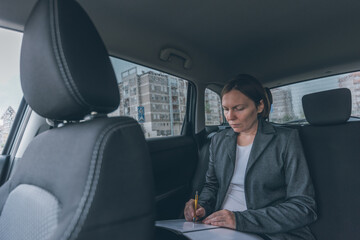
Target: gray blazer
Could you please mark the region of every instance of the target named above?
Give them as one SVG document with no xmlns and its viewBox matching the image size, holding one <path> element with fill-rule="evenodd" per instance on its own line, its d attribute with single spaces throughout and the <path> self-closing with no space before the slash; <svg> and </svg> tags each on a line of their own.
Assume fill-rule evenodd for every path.
<svg viewBox="0 0 360 240">
<path fill-rule="evenodd" d="M 248 210 L 241 212 L 235 212 L 237 231 L 265 234 L 272 239 L 289 239 L 293 240 L 302 239 L 310 240 L 315 239 L 307 225 L 315 221 L 317 217 L 314 196 L 314 191 L 302 147 L 297 130 L 280 127 L 276 127 L 260 118 L 258 130 L 253 143 L 245 174 L 245 197 Z M 199 198 L 199 204 L 205 208 L 207 215 L 220 210 L 226 195 L 234 170 L 236 154 L 237 134 L 230 128 L 215 135 L 212 139 L 210 147 L 209 164 L 205 183 Z"/>
</svg>

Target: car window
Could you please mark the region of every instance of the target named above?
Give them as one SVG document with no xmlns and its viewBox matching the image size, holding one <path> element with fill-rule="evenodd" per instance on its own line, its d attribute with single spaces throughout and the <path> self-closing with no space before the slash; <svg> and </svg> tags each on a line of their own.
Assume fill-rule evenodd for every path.
<svg viewBox="0 0 360 240">
<path fill-rule="evenodd" d="M 352 96 L 352 117 L 360 117 L 360 72 L 353 72 L 334 76 L 317 79 L 303 82 L 280 87 L 271 89 L 271 91 L 273 98 L 273 102 L 270 115 L 270 121 L 278 123 L 288 123 L 301 124 L 306 122 L 302 105 L 302 97 L 307 94 L 338 88 L 347 88 L 351 90 Z"/>
<path fill-rule="evenodd" d="M 11 31 L 6 29 L 0 28 L 0 152 L 2 152 L 7 139 L 22 97 L 22 93 L 20 83 L 19 63 L 20 57 L 20 50 L 22 38 L 22 33 Z"/>
<path fill-rule="evenodd" d="M 116 58 L 110 57 L 112 63 L 117 77 L 120 94 L 120 104 L 117 110 L 109 114 L 111 116 L 129 116 L 137 120 L 142 127 L 146 138 L 181 135 L 181 131 L 185 116 L 186 110 L 186 101 L 188 85 L 188 81 L 180 78 L 145 67 Z"/>
<path fill-rule="evenodd" d="M 209 89 L 205 89 L 205 124 L 206 126 L 219 125 L 223 123 L 223 119 L 221 102 L 220 97 L 218 94 L 213 91 Z"/>
</svg>

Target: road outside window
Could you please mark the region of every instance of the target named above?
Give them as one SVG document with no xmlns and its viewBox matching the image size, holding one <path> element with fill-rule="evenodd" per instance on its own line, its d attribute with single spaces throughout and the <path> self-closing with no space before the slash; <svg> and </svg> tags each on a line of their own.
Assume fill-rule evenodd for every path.
<svg viewBox="0 0 360 240">
<path fill-rule="evenodd" d="M 120 95 L 120 107 L 108 116 L 130 116 L 139 122 L 143 130 L 145 137 L 148 138 L 180 135 L 186 111 L 186 101 L 188 85 L 188 81 L 177 77 L 135 64 L 116 58 L 110 57 L 117 78 Z"/>
<path fill-rule="evenodd" d="M 0 28 L 0 153 L 2 151 L 7 139 L 22 97 L 22 93 L 20 83 L 19 65 L 20 57 L 20 52 L 22 37 L 22 33 L 17 32 L 4 29 Z"/>
<path fill-rule="evenodd" d="M 273 98 L 273 103 L 270 115 L 270 121 L 278 123 L 287 123 L 302 124 L 306 122 L 302 105 L 302 97 L 307 94 L 338 88 L 349 88 L 352 94 L 352 117 L 360 117 L 360 72 L 354 72 L 352 73 L 344 74 L 328 77 L 308 81 L 271 89 L 271 91 Z"/>
</svg>

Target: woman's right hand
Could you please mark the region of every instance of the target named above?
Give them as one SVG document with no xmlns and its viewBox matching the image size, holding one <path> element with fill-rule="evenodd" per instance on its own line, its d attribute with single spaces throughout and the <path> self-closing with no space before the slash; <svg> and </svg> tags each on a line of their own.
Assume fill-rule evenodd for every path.
<svg viewBox="0 0 360 240">
<path fill-rule="evenodd" d="M 194 209 L 195 201 L 194 199 L 190 199 L 186 204 L 184 210 L 184 215 L 186 220 L 189 221 L 193 221 L 194 213 Z M 205 216 L 205 209 L 198 204 L 198 207 L 196 211 L 196 215 L 197 219 L 201 218 Z"/>
</svg>

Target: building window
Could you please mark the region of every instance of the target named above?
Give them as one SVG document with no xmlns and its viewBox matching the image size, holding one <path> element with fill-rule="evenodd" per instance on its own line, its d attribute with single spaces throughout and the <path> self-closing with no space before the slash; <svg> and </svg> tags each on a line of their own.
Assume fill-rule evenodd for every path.
<svg viewBox="0 0 360 240">
<path fill-rule="evenodd" d="M 345 74 L 317 79 L 275 88 L 271 89 L 273 101 L 271 108 L 269 119 L 272 122 L 294 124 L 303 124 L 307 123 L 302 106 L 302 97 L 307 94 L 339 88 L 349 88 L 352 94 L 352 110 L 351 117 L 360 117 L 360 100 L 359 96 L 360 90 L 360 72 L 354 72 Z"/>
<path fill-rule="evenodd" d="M 123 89 L 124 93 L 118 109 L 109 115 L 112 116 L 124 115 L 133 116 L 137 119 L 138 113 L 138 107 L 142 106 L 144 110 L 144 120 L 140 121 L 146 138 L 180 135 L 186 111 L 186 99 L 188 87 L 188 81 L 138 65 L 112 57 L 110 57 L 119 85 L 119 89 Z M 147 85 L 150 87 L 143 87 L 137 91 L 136 84 L 138 82 L 145 86 Z M 131 94 L 131 101 L 128 100 Z M 180 95 L 182 99 L 179 101 Z M 161 120 L 162 123 L 157 123 Z"/>
<path fill-rule="evenodd" d="M 206 126 L 219 125 L 223 123 L 223 119 L 222 108 L 221 104 L 220 97 L 218 94 L 213 91 L 209 89 L 205 89 L 205 124 Z"/>
</svg>

